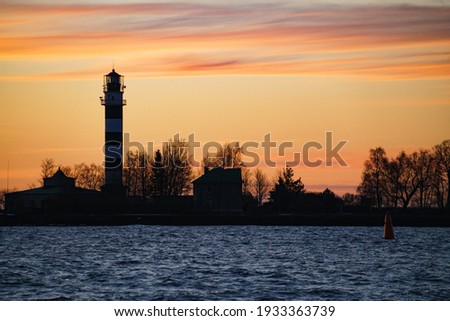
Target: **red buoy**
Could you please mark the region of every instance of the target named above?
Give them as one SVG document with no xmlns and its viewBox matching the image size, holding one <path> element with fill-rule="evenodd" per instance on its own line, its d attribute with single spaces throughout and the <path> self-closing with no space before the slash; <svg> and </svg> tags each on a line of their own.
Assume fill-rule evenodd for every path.
<svg viewBox="0 0 450 321">
<path fill-rule="evenodd" d="M 394 239 L 394 233 L 392 221 L 391 216 L 389 212 L 386 212 L 385 216 L 384 227 L 384 239 Z"/>
</svg>

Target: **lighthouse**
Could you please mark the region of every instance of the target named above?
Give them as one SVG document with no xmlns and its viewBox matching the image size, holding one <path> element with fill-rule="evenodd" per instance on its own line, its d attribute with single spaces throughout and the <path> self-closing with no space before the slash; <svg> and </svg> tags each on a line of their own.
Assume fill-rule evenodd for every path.
<svg viewBox="0 0 450 321">
<path fill-rule="evenodd" d="M 103 77 L 103 88 L 104 96 L 100 97 L 101 103 L 105 108 L 105 138 L 104 151 L 105 159 L 104 163 L 105 171 L 105 180 L 103 190 L 112 194 L 123 195 L 124 190 L 122 180 L 123 148 L 123 106 L 126 105 L 126 100 L 123 99 L 124 88 L 125 89 L 123 76 L 119 74 L 114 69 L 108 74 Z"/>
</svg>

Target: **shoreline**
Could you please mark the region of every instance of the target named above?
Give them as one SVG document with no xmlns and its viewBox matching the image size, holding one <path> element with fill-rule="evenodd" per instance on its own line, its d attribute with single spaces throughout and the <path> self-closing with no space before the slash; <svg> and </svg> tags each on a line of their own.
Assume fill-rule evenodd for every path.
<svg viewBox="0 0 450 321">
<path fill-rule="evenodd" d="M 384 214 L 352 214 L 338 213 L 275 215 L 227 214 L 216 214 L 123 214 L 99 215 L 72 215 L 50 216 L 22 216 L 0 215 L 0 226 L 53 226 L 57 225 L 66 226 L 110 226 L 133 225 L 176 225 L 180 226 L 233 225 L 288 226 L 384 226 Z M 435 215 L 411 214 L 393 214 L 392 218 L 394 227 L 450 227 L 450 215 L 443 214 Z"/>
</svg>

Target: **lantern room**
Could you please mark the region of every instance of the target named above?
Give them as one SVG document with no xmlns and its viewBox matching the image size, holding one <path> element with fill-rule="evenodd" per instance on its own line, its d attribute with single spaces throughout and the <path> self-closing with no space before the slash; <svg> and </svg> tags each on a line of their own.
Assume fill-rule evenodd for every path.
<svg viewBox="0 0 450 321">
<path fill-rule="evenodd" d="M 124 78 L 123 76 L 119 74 L 113 69 L 110 73 L 104 76 L 103 90 L 105 93 L 108 92 L 122 92 L 123 94 L 125 88 L 124 83 Z"/>
</svg>

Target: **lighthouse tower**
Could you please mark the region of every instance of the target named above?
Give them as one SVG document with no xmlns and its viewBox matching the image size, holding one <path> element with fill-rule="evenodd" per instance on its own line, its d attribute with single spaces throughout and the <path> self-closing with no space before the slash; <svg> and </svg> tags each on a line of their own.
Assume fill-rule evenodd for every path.
<svg viewBox="0 0 450 321">
<path fill-rule="evenodd" d="M 113 69 L 110 73 L 104 76 L 103 90 L 104 96 L 100 98 L 101 104 L 105 106 L 105 143 L 104 147 L 105 163 L 105 180 L 104 191 L 116 194 L 123 194 L 122 173 L 123 147 L 123 106 L 126 105 L 126 100 L 123 99 L 124 85 L 124 77 L 120 75 Z"/>
</svg>

